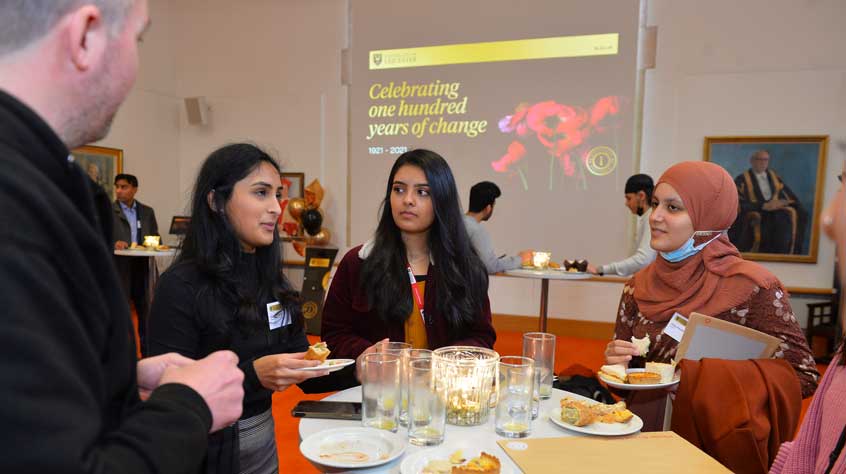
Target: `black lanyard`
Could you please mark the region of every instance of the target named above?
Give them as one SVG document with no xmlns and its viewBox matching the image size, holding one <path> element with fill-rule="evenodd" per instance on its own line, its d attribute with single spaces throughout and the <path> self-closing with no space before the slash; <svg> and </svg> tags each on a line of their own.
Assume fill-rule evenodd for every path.
<svg viewBox="0 0 846 474">
<path fill-rule="evenodd" d="M 827 468 L 824 474 L 830 474 L 846 443 L 846 428 L 845 426 L 843 431 L 842 431 L 836 446 L 832 451 L 829 456 L 829 463 Z"/>
</svg>

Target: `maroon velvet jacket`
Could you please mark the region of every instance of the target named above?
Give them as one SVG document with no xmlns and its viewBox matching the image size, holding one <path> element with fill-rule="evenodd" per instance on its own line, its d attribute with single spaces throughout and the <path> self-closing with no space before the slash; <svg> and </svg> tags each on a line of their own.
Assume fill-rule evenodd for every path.
<svg viewBox="0 0 846 474">
<path fill-rule="evenodd" d="M 385 338 L 395 341 L 405 341 L 404 323 L 385 323 L 369 307 L 366 295 L 360 286 L 360 277 L 363 261 L 358 254 L 362 246 L 358 246 L 347 252 L 336 271 L 323 308 L 321 336 L 332 352 L 332 357 L 341 358 L 355 358 L 370 346 Z M 427 336 L 430 349 L 453 345 L 465 345 L 492 348 L 496 338 L 495 330 L 492 325 L 489 301 L 486 294 L 484 300 L 484 312 L 480 314 L 473 326 L 461 334 L 452 333 L 446 321 L 438 313 L 436 307 L 438 282 L 430 272 L 427 276 L 424 297 L 424 304 L 427 320 Z"/>
</svg>

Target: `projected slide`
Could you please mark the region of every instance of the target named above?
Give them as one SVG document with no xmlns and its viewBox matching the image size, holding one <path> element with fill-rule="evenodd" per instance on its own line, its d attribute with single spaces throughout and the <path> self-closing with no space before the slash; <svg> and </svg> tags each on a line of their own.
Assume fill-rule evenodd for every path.
<svg viewBox="0 0 846 474">
<path fill-rule="evenodd" d="M 481 180 L 495 181 L 503 191 L 503 198 L 497 204 L 497 217 L 488 224 L 496 236 L 496 246 L 513 251 L 528 247 L 553 251 L 557 257 L 614 258 L 629 249 L 621 249 L 621 237 L 627 224 L 621 186 L 632 171 L 633 124 L 638 10 L 636 1 L 530 1 L 544 15 L 532 15 L 525 5 L 502 0 L 454 2 L 439 0 L 417 4 L 406 13 L 387 0 L 353 0 L 350 146 L 353 207 L 351 215 L 353 244 L 367 239 L 375 226 L 377 208 L 384 195 L 388 171 L 397 155 L 414 148 L 430 148 L 446 158 L 456 176 L 464 207 L 470 186 Z M 576 233 L 567 223 L 571 209 L 601 214 L 612 221 Z M 529 237 L 522 231 L 537 225 L 542 218 L 544 231 Z M 603 234 L 588 238 L 587 232 Z"/>
</svg>

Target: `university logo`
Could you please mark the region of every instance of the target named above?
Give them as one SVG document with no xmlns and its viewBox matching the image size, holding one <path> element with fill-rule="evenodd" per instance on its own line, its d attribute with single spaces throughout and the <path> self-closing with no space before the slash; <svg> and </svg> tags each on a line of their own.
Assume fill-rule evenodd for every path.
<svg viewBox="0 0 846 474">
<path fill-rule="evenodd" d="M 376 66 L 377 66 L 381 65 L 382 61 L 382 54 L 380 53 L 374 53 L 373 56 L 373 61 Z"/>
</svg>

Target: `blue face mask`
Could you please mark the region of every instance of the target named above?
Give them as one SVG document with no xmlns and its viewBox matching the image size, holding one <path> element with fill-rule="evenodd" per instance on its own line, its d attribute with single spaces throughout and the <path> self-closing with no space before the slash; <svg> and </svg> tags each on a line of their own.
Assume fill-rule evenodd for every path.
<svg viewBox="0 0 846 474">
<path fill-rule="evenodd" d="M 695 255 L 710 243 L 720 237 L 724 231 L 695 231 L 693 235 L 679 248 L 671 252 L 660 252 L 661 256 L 666 260 L 673 263 L 679 262 L 686 259 L 691 256 Z M 718 235 L 703 243 L 698 245 L 694 245 L 694 237 L 700 234 L 711 234 L 714 233 L 718 233 Z"/>
</svg>

